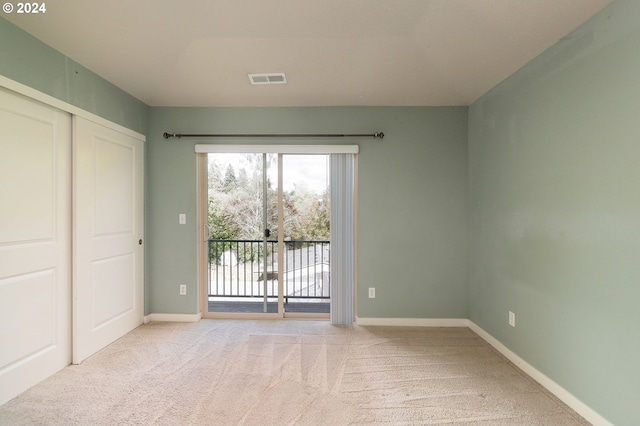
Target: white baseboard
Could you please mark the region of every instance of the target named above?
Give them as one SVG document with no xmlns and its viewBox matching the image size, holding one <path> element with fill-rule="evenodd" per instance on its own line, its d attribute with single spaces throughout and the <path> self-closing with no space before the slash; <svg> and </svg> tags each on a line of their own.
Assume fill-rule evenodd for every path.
<svg viewBox="0 0 640 426">
<path fill-rule="evenodd" d="M 144 317 L 144 323 L 146 324 L 153 321 L 158 322 L 195 322 L 199 321 L 202 317 L 202 313 L 194 314 L 162 314 L 156 313 L 154 314 L 150 314 Z"/>
<path fill-rule="evenodd" d="M 441 319 L 437 318 L 433 319 L 417 318 L 358 318 L 356 320 L 356 324 L 360 326 L 406 326 L 429 327 L 469 327 L 469 319 L 454 319 L 443 318 Z"/>
<path fill-rule="evenodd" d="M 468 320 L 468 327 L 519 368 L 579 414 L 592 424 L 598 426 L 612 426 L 612 424 L 565 389 L 547 376 L 532 366 L 472 321 Z"/>
</svg>

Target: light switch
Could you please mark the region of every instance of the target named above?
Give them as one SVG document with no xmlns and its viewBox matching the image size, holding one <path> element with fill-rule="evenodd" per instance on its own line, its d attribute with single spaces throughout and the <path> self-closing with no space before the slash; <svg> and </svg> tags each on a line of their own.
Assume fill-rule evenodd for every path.
<svg viewBox="0 0 640 426">
<path fill-rule="evenodd" d="M 179 214 L 179 224 L 184 224 L 182 225 L 186 224 L 186 214 Z"/>
</svg>

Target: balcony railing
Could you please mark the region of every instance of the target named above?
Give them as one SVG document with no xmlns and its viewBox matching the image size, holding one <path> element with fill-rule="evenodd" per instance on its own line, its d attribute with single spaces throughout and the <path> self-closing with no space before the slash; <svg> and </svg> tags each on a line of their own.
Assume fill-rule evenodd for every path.
<svg viewBox="0 0 640 426">
<path fill-rule="evenodd" d="M 266 272 L 264 259 L 263 240 L 234 240 L 212 239 L 209 242 L 209 298 L 237 298 L 241 300 L 248 298 L 260 298 L 264 296 L 266 278 L 267 298 L 277 298 L 279 272 L 277 246 L 277 241 L 267 241 Z M 292 299 L 298 302 L 307 300 L 316 302 L 330 299 L 330 241 L 296 241 L 285 241 L 283 277 L 283 294 L 286 304 Z"/>
</svg>

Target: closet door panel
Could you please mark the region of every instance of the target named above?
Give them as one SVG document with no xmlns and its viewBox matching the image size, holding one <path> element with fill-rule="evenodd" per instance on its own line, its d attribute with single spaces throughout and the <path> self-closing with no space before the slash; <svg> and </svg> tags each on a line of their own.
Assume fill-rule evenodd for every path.
<svg viewBox="0 0 640 426">
<path fill-rule="evenodd" d="M 0 405 L 69 364 L 71 360 L 71 118 L 67 113 L 4 89 L 0 89 L 0 230 L 0 343 Z"/>
<path fill-rule="evenodd" d="M 74 252 L 74 339 L 73 362 L 80 363 L 89 356 L 143 323 L 143 186 L 144 143 L 140 140 L 79 117 L 74 117 L 74 244 L 77 248 Z"/>
</svg>

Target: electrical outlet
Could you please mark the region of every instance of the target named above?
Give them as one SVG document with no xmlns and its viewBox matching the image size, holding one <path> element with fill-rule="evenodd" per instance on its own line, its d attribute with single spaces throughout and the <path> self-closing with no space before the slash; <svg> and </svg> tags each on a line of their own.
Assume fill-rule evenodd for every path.
<svg viewBox="0 0 640 426">
<path fill-rule="evenodd" d="M 511 311 L 509 311 L 509 317 L 508 321 L 510 326 L 515 327 L 515 313 Z"/>
<path fill-rule="evenodd" d="M 182 283 L 179 287 L 179 294 L 182 295 L 186 295 L 187 293 L 187 286 L 183 284 Z"/>
<path fill-rule="evenodd" d="M 186 224 L 186 214 L 179 214 L 179 224 Z"/>
<path fill-rule="evenodd" d="M 371 287 L 369 288 L 368 289 L 368 294 L 369 298 L 373 298 L 377 297 L 375 295 L 375 288 Z"/>
</svg>

